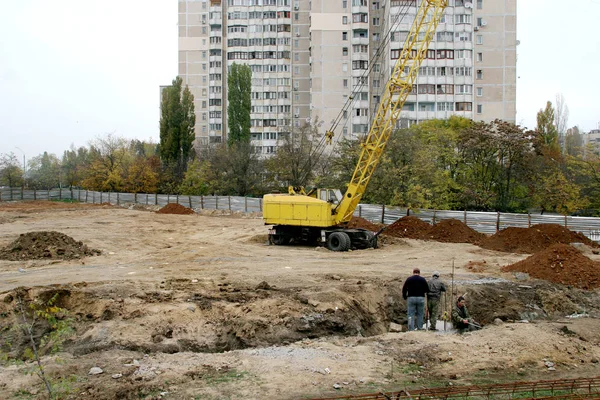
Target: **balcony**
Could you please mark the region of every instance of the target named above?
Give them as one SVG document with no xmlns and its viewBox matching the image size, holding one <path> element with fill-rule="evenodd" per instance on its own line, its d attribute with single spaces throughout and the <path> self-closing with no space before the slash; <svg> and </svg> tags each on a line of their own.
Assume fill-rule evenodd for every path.
<svg viewBox="0 0 600 400">
<path fill-rule="evenodd" d="M 369 45 L 369 38 L 367 37 L 352 37 L 351 45 Z"/>
</svg>

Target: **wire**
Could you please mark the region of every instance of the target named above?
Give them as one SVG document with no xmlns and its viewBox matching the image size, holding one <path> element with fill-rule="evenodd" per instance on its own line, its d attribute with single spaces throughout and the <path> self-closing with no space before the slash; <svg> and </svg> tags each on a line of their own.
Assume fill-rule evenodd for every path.
<svg viewBox="0 0 600 400">
<path fill-rule="evenodd" d="M 393 33 L 405 18 L 411 6 L 407 2 L 396 14 L 395 21 L 391 24 L 376 52 L 369 61 L 369 66 L 359 78 L 359 84 L 353 88 L 353 90 L 335 119 L 334 120 L 331 127 L 328 132 L 334 132 L 340 123 L 344 118 L 344 114 L 356 100 L 354 95 L 361 92 L 376 63 L 383 54 L 386 48 L 391 41 Z M 313 165 L 317 163 L 322 156 L 325 150 L 325 146 L 327 142 L 327 135 L 324 135 L 313 149 L 305 162 L 304 170 L 314 158 Z M 307 179 L 310 172 L 308 170 L 302 180 Z M 383 70 L 380 66 L 379 77 L 383 76 Z M 346 117 L 346 120 L 342 127 L 345 127 L 350 119 Z M 336 146 L 338 141 L 333 144 Z"/>
</svg>

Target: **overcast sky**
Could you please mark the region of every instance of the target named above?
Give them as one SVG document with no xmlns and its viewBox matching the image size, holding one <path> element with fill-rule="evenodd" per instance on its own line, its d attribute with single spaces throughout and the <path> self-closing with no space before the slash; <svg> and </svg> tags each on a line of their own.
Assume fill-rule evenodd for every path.
<svg viewBox="0 0 600 400">
<path fill-rule="evenodd" d="M 20 159 L 25 152 L 27 159 L 47 151 L 59 156 L 72 145 L 86 147 L 93 138 L 113 132 L 122 137 L 158 141 L 159 85 L 169 84 L 177 72 L 177 0 L 0 0 L 0 153 L 14 152 Z M 570 110 L 569 126 L 578 125 L 585 131 L 597 128 L 600 121 L 600 40 L 597 17 L 600 13 L 600 0 L 518 0 L 518 69 L 517 122 L 533 129 L 537 112 L 549 100 L 554 101 L 557 93 L 562 93 Z"/>
</svg>

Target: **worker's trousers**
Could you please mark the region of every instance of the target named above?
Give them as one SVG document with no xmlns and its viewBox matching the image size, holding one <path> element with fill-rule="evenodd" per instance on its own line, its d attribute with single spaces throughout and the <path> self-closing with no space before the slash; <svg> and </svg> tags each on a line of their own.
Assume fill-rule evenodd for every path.
<svg viewBox="0 0 600 400">
<path fill-rule="evenodd" d="M 408 330 L 423 329 L 424 318 L 425 298 L 423 297 L 407 297 L 407 302 Z"/>
<path fill-rule="evenodd" d="M 430 327 L 431 331 L 436 329 L 437 321 L 439 314 L 439 312 L 440 298 L 438 298 L 428 297 L 427 302 L 427 308 L 429 316 L 430 323 Z"/>
</svg>

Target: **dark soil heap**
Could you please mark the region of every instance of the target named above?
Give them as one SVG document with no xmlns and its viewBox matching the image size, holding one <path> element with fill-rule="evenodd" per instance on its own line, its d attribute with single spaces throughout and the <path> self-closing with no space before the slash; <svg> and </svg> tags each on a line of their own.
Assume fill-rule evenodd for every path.
<svg viewBox="0 0 600 400">
<path fill-rule="evenodd" d="M 419 218 L 412 216 L 407 216 L 399 219 L 387 227 L 383 234 L 400 238 L 423 239 L 427 239 L 432 226 L 428 223 L 419 219 Z"/>
<path fill-rule="evenodd" d="M 361 217 L 355 217 L 353 216 L 351 220 L 348 222 L 347 227 L 348 228 L 352 229 L 356 228 L 360 228 L 368 230 L 375 232 L 379 231 L 383 225 L 373 223 Z"/>
<path fill-rule="evenodd" d="M 600 263 L 594 261 L 582 254 L 572 246 L 565 244 L 553 244 L 550 247 L 514 264 L 502 267 L 502 271 L 516 271 L 528 273 L 532 277 L 588 290 L 600 287 Z"/>
<path fill-rule="evenodd" d="M 155 212 L 157 213 L 166 214 L 177 214 L 184 215 L 195 214 L 195 211 L 191 209 L 181 205 L 177 203 L 170 203 Z"/>
<path fill-rule="evenodd" d="M 447 219 L 441 221 L 432 227 L 428 235 L 428 239 L 449 243 L 465 243 L 478 244 L 487 237 L 485 234 L 476 231 L 457 219 Z"/>
<path fill-rule="evenodd" d="M 71 237 L 61 233 L 53 231 L 43 231 L 39 232 L 30 232 L 25 234 L 21 234 L 18 239 L 0 251 L 0 259 L 15 261 L 23 260 L 44 259 L 61 259 L 65 260 L 72 259 L 78 259 L 87 256 L 92 256 L 101 254 L 101 250 L 91 249 L 80 241 L 76 241 Z"/>
<path fill-rule="evenodd" d="M 510 227 L 502 230 L 484 240 L 480 245 L 483 248 L 498 251 L 531 254 L 543 250 L 554 244 L 560 243 L 567 244 L 578 242 L 583 243 L 592 247 L 599 247 L 599 245 L 588 238 L 580 232 L 574 232 L 558 224 L 540 224 L 527 228 Z"/>
</svg>

